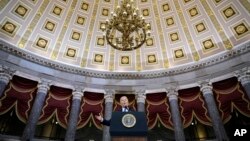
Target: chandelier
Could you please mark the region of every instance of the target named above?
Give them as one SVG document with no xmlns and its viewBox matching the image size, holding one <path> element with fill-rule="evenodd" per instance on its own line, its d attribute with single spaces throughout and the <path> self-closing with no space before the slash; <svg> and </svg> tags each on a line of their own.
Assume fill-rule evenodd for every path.
<svg viewBox="0 0 250 141">
<path fill-rule="evenodd" d="M 141 15 L 139 13 L 139 9 L 134 7 L 134 1 L 132 0 L 121 0 L 121 4 L 119 7 L 119 5 L 115 8 L 114 12 L 111 12 L 111 18 L 106 20 L 106 23 L 101 26 L 101 29 L 107 33 L 104 33 L 104 39 L 106 38 L 108 44 L 110 45 L 117 50 L 126 51 L 134 50 L 141 47 L 143 45 L 150 35 L 150 24 L 145 23 L 145 18 Z"/>
</svg>

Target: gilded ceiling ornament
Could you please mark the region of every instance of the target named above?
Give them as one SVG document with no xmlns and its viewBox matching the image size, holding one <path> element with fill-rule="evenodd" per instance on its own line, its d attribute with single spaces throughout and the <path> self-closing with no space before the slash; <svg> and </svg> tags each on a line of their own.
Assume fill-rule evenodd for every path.
<svg viewBox="0 0 250 141">
<path fill-rule="evenodd" d="M 121 64 L 129 64 L 129 56 L 122 56 L 121 59 Z"/>
<path fill-rule="evenodd" d="M 43 48 L 45 48 L 47 44 L 48 41 L 42 38 L 39 38 L 37 42 L 37 46 Z"/>
<path fill-rule="evenodd" d="M 82 10 L 87 11 L 89 6 L 87 3 L 83 3 L 81 7 Z"/>
<path fill-rule="evenodd" d="M 13 33 L 16 27 L 13 23 L 7 22 L 6 23 L 3 27 L 2 29 L 11 34 Z"/>
<path fill-rule="evenodd" d="M 175 54 L 176 58 L 180 58 L 184 56 L 182 49 L 179 49 L 175 51 Z"/>
<path fill-rule="evenodd" d="M 95 62 L 99 62 L 99 63 L 103 61 L 103 55 L 99 54 L 96 54 L 94 60 Z"/>
<path fill-rule="evenodd" d="M 77 19 L 77 24 L 83 25 L 85 21 L 85 18 L 79 16 Z"/>
<path fill-rule="evenodd" d="M 155 63 L 156 62 L 156 58 L 155 55 L 148 55 L 148 63 Z"/>
<path fill-rule="evenodd" d="M 26 13 L 27 11 L 27 9 L 21 5 L 19 5 L 15 11 L 16 13 L 23 17 Z"/>
<path fill-rule="evenodd" d="M 71 48 L 69 48 L 67 52 L 67 56 L 71 57 L 75 57 L 76 50 Z"/>
<path fill-rule="evenodd" d="M 56 6 L 55 7 L 53 10 L 53 13 L 59 16 L 61 14 L 62 10 L 60 7 Z"/>
</svg>

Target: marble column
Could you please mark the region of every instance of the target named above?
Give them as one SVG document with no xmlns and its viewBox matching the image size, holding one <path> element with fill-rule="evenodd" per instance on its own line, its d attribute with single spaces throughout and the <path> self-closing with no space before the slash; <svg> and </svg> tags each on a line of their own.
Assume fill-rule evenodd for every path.
<svg viewBox="0 0 250 141">
<path fill-rule="evenodd" d="M 137 104 L 137 111 L 140 112 L 145 112 L 145 98 L 146 100 L 145 90 L 139 90 L 135 92 L 136 96 Z"/>
<path fill-rule="evenodd" d="M 50 81 L 48 80 L 42 79 L 40 83 L 39 81 L 38 88 L 34 103 L 33 103 L 31 111 L 25 128 L 21 139 L 22 141 L 33 140 L 35 133 L 36 125 L 39 119 L 39 117 L 41 113 L 42 107 L 43 109 L 45 99 L 49 89 Z"/>
<path fill-rule="evenodd" d="M 213 94 L 212 87 L 209 83 L 205 82 L 204 84 L 204 81 L 201 85 L 201 90 L 203 94 L 208 110 L 210 117 L 212 121 L 214 132 L 218 141 L 224 141 L 229 140 L 226 133 L 223 123 L 219 114 L 219 112 L 217 108 Z"/>
<path fill-rule="evenodd" d="M 78 119 L 80 110 L 81 102 L 83 95 L 83 93 L 81 89 L 74 91 L 73 94 L 72 104 L 71 107 L 69 120 L 67 128 L 65 137 L 65 141 L 73 141 L 75 140 L 75 136 L 77 128 Z"/>
<path fill-rule="evenodd" d="M 12 75 L 13 75 L 15 71 L 3 66 L 0 66 L 0 97 L 2 96 L 5 89 L 12 77 Z"/>
<path fill-rule="evenodd" d="M 110 89 L 106 90 L 105 91 L 105 96 L 104 94 L 105 102 L 105 112 L 104 119 L 108 120 L 111 119 L 112 114 L 113 110 L 113 103 L 115 91 Z M 110 127 L 108 126 L 103 126 L 103 141 L 111 141 L 111 139 L 109 131 Z"/>
<path fill-rule="evenodd" d="M 247 95 L 250 100 L 250 67 L 246 67 L 248 68 L 245 68 L 237 72 L 236 71 L 236 75 L 238 79 L 241 83 L 246 92 Z"/>
<path fill-rule="evenodd" d="M 167 91 L 167 95 L 169 99 L 170 106 L 172 119 L 173 124 L 174 128 L 175 140 L 178 141 L 185 141 L 185 137 L 182 123 L 179 109 L 178 100 L 178 93 L 176 89 L 168 89 Z"/>
</svg>

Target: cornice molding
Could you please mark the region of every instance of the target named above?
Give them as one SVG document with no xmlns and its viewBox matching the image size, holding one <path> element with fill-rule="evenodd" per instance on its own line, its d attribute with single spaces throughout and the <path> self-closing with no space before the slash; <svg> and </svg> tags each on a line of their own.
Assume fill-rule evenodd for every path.
<svg viewBox="0 0 250 141">
<path fill-rule="evenodd" d="M 176 75 L 193 71 L 220 63 L 238 56 L 246 53 L 250 51 L 250 41 L 223 53 L 213 56 L 213 57 L 190 64 L 186 64 L 179 67 L 174 68 L 170 68 L 166 70 L 153 71 L 141 72 L 110 72 L 100 71 L 84 68 L 77 67 L 63 64 L 63 63 L 58 62 L 49 60 L 49 59 L 39 56 L 36 55 L 14 46 L 2 40 L 0 40 L 0 50 L 2 50 L 11 54 L 22 58 L 35 63 L 48 67 L 62 71 L 70 73 L 78 74 L 83 76 L 90 77 L 109 79 L 148 79 L 157 78 Z"/>
</svg>

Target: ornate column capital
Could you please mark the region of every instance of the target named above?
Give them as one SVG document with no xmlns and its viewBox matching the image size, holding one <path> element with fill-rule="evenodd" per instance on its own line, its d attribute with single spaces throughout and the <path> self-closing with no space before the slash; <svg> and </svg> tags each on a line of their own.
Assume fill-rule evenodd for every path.
<svg viewBox="0 0 250 141">
<path fill-rule="evenodd" d="M 140 89 L 142 90 L 137 90 L 135 91 L 137 102 L 138 103 L 145 103 L 146 95 L 145 91 L 146 92 L 144 89 Z"/>
<path fill-rule="evenodd" d="M 83 94 L 82 90 L 78 91 L 80 90 L 77 90 L 72 93 L 73 97 L 73 99 L 77 99 L 81 100 L 84 94 Z"/>
<path fill-rule="evenodd" d="M 235 70 L 235 75 L 238 79 L 238 81 L 240 81 L 242 85 L 244 85 L 250 83 L 250 67 L 246 67 L 240 70 L 236 71 Z"/>
<path fill-rule="evenodd" d="M 171 100 L 177 100 L 178 98 L 178 91 L 177 87 L 168 87 L 166 90 L 167 96 L 171 102 Z"/>
<path fill-rule="evenodd" d="M 205 81 L 200 81 L 198 82 L 200 87 L 201 92 L 202 90 L 203 95 L 208 94 L 212 94 L 213 93 L 212 90 L 213 88 L 211 83 L 210 80 L 203 80 Z"/>
<path fill-rule="evenodd" d="M 37 92 L 48 94 L 47 93 L 50 88 L 50 85 L 52 81 L 50 80 L 44 79 L 40 79 L 38 86 L 38 88 Z"/>
<path fill-rule="evenodd" d="M 113 103 L 114 96 L 115 92 L 115 90 L 111 89 L 106 89 L 105 91 L 104 100 L 105 98 L 105 103 Z"/>
<path fill-rule="evenodd" d="M 9 68 L 5 66 L 0 65 L 0 81 L 5 82 L 3 83 L 8 84 L 10 80 L 11 80 L 13 75 L 15 74 L 16 70 Z"/>
</svg>

